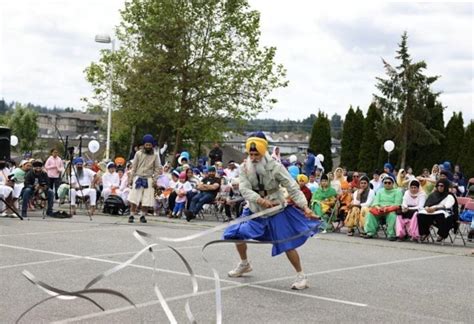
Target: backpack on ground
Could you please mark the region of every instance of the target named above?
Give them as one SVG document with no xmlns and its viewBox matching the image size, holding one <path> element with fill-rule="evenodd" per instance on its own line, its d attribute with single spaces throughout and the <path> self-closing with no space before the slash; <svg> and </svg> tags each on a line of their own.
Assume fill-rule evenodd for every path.
<svg viewBox="0 0 474 324">
<path fill-rule="evenodd" d="M 115 215 L 122 215 L 124 212 L 126 208 L 124 203 L 121 197 L 117 195 L 110 195 L 104 202 L 104 204 L 103 213 Z"/>
</svg>

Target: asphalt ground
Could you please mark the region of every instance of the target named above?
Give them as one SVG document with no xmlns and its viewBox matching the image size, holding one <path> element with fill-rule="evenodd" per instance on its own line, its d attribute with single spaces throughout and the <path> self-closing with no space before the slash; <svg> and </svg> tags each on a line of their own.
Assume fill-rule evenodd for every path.
<svg viewBox="0 0 474 324">
<path fill-rule="evenodd" d="M 338 233 L 318 234 L 299 249 L 304 269 L 309 279 L 310 288 L 300 291 L 289 290 L 295 274 L 284 255 L 271 258 L 271 247 L 267 245 L 249 245 L 249 257 L 254 270 L 241 278 L 228 278 L 225 274 L 237 264 L 238 257 L 233 244 L 220 244 L 211 246 L 204 252 L 209 264 L 202 260 L 201 248 L 208 241 L 220 238 L 222 231 L 205 237 L 186 242 L 171 244 L 188 260 L 196 274 L 199 287 L 198 295 L 190 299 L 191 309 L 198 323 L 215 323 L 215 289 L 211 266 L 217 270 L 221 278 L 223 323 L 446 323 L 474 323 L 473 306 L 474 259 L 471 255 L 472 246 L 429 244 L 406 242 L 390 242 L 384 239 L 367 240 Z M 169 220 L 163 217 L 149 217 L 148 224 L 128 224 L 126 217 L 97 215 L 90 221 L 86 215 L 78 215 L 71 219 L 45 219 L 37 212 L 29 213 L 29 220 L 21 221 L 15 218 L 0 218 L 0 323 L 12 323 L 31 306 L 47 297 L 46 293 L 28 281 L 21 273 L 26 269 L 38 279 L 56 288 L 71 291 L 80 290 L 94 277 L 130 258 L 143 247 L 132 234 L 137 229 L 159 237 L 180 237 L 190 235 L 220 224 L 213 220 L 187 222 L 180 220 Z M 120 298 L 105 294 L 87 295 L 105 308 L 103 312 L 84 299 L 66 300 L 52 299 L 35 308 L 22 319 L 20 323 L 168 323 L 167 318 L 155 294 L 153 287 L 153 262 L 150 254 L 146 253 L 124 269 L 99 282 L 93 287 L 114 289 L 129 297 L 136 305 L 136 309 Z M 184 307 L 192 292 L 192 284 L 186 268 L 174 252 L 164 246 L 156 249 L 156 281 L 178 323 L 188 322 Z"/>
</svg>

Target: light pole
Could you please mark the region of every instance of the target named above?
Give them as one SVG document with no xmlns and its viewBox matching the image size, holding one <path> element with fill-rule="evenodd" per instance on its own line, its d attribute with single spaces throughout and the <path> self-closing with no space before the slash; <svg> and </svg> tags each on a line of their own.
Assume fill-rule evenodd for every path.
<svg viewBox="0 0 474 324">
<path fill-rule="evenodd" d="M 110 146 L 111 121 L 111 114 L 113 106 L 112 90 L 113 76 L 113 66 L 111 62 L 110 69 L 110 87 L 108 112 L 107 121 L 107 125 L 106 148 L 106 160 L 109 160 Z M 110 37 L 109 35 L 105 34 L 95 35 L 95 42 L 102 43 L 111 43 L 111 54 L 113 55 L 115 51 L 115 40 Z"/>
</svg>

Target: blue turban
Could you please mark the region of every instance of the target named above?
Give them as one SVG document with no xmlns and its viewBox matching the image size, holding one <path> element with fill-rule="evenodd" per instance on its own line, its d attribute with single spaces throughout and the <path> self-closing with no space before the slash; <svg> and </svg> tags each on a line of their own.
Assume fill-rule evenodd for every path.
<svg viewBox="0 0 474 324">
<path fill-rule="evenodd" d="M 449 161 L 445 161 L 444 163 L 443 161 L 443 169 L 449 171 L 451 170 L 451 163 Z"/>
<path fill-rule="evenodd" d="M 261 139 L 267 140 L 266 136 L 265 135 L 262 131 L 258 131 L 251 133 L 250 137 L 254 137 L 263 138 Z"/>
<path fill-rule="evenodd" d="M 81 157 L 77 157 L 73 160 L 73 164 L 75 165 L 80 164 L 84 164 L 84 159 Z"/>
<path fill-rule="evenodd" d="M 154 142 L 153 136 L 150 134 L 146 134 L 143 138 L 143 144 L 149 143 L 153 144 Z"/>
<path fill-rule="evenodd" d="M 391 173 L 393 170 L 393 168 L 392 164 L 388 163 L 385 163 L 384 166 L 384 168 L 388 168 L 390 171 Z"/>
</svg>

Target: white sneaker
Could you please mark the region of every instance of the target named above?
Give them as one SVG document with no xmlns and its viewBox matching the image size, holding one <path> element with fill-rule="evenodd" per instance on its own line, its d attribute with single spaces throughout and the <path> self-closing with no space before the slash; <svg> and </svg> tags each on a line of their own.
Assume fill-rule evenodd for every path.
<svg viewBox="0 0 474 324">
<path fill-rule="evenodd" d="M 309 287 L 308 284 L 307 279 L 305 275 L 297 275 L 295 280 L 291 286 L 291 289 L 296 290 L 301 290 Z"/>
<path fill-rule="evenodd" d="M 245 273 L 251 272 L 252 270 L 250 263 L 242 264 L 244 263 L 240 262 L 235 269 L 232 270 L 228 272 L 228 276 L 231 277 L 240 277 Z"/>
</svg>

